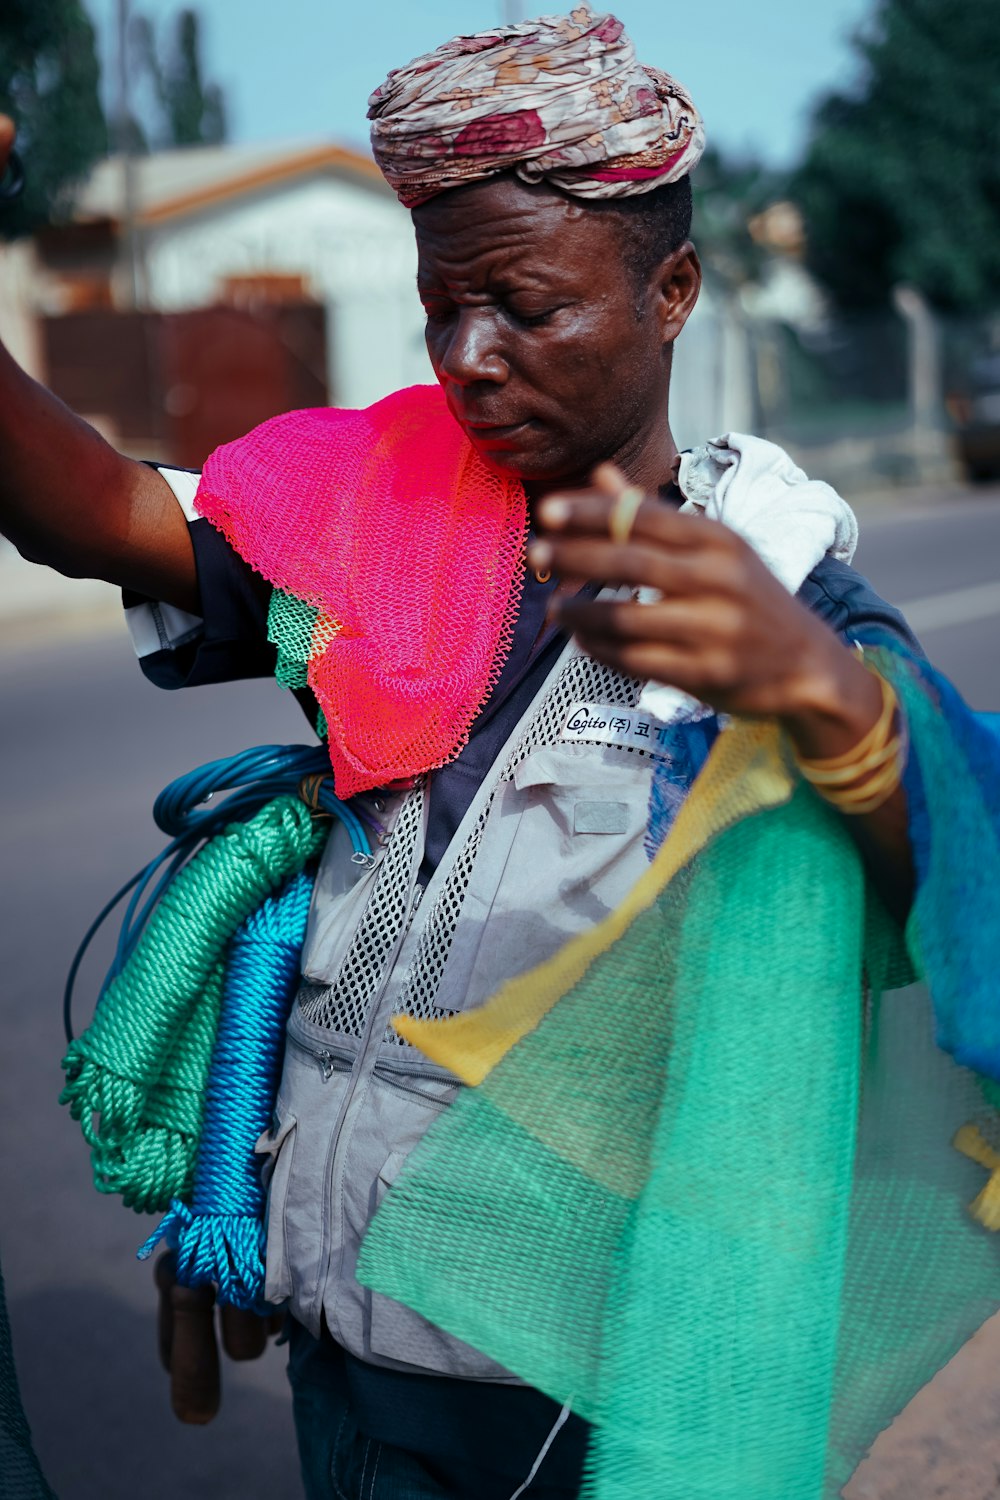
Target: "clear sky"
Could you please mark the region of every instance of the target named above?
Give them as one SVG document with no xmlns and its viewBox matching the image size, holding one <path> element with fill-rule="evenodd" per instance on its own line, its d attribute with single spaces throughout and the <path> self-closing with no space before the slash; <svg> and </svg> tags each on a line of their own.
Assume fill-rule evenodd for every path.
<svg viewBox="0 0 1000 1500">
<path fill-rule="evenodd" d="M 366 138 L 366 97 L 390 69 L 459 32 L 486 29 L 504 14 L 501 0 L 302 0 L 193 0 L 203 19 L 205 71 L 225 88 L 232 140 L 328 138 L 359 142 Z M 811 105 L 827 89 L 845 84 L 854 75 L 848 37 L 870 15 L 874 0 L 686 0 L 672 5 L 661 0 L 620 0 L 612 7 L 633 35 L 641 59 L 664 67 L 687 86 L 705 117 L 709 138 L 728 151 L 752 150 L 776 167 L 792 164 L 801 150 Z M 99 29 L 105 67 L 113 67 L 115 0 L 83 0 Z M 161 27 L 182 7 L 178 0 L 130 0 Z M 552 13 L 561 6 L 549 3 L 540 13 Z M 539 14 L 530 0 L 524 13 Z"/>
</svg>

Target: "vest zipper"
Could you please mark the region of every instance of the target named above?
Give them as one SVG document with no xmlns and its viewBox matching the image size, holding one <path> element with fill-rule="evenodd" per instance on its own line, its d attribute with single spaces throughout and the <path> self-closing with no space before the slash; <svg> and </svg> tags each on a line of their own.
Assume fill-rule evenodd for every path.
<svg viewBox="0 0 1000 1500">
<path fill-rule="evenodd" d="M 433 1107 L 443 1107 L 445 1102 L 430 1095 L 408 1080 L 412 1077 L 412 1071 L 403 1064 L 386 1059 L 378 1059 L 373 1068 L 373 1076 L 379 1079 L 386 1086 L 405 1095 L 414 1097 Z M 421 1069 L 421 1077 L 440 1084 L 460 1086 L 460 1081 L 445 1069 Z"/>
<path fill-rule="evenodd" d="M 382 1083 L 409 1093 L 406 1083 L 386 1076 L 403 1065 L 378 1059 L 387 1017 L 382 1016 L 376 1033 L 376 1025 L 402 949 L 426 890 L 417 883 L 427 825 L 427 786 L 422 791 L 421 833 L 410 867 L 408 904 L 393 949 L 383 960 L 379 986 L 371 999 L 370 1008 L 331 1131 L 325 1159 L 322 1197 L 318 1207 L 321 1237 L 315 1272 L 307 1278 L 316 1286 L 310 1304 L 318 1322 L 330 1299 L 329 1317 L 331 1330 L 338 1338 L 343 1315 L 342 1278 L 346 1243 L 342 1214 L 334 1212 L 335 1193 L 343 1191 L 342 1176 L 355 1129 L 364 1128 L 363 1101 L 348 1136 L 346 1129 L 350 1108 L 358 1102 L 359 1085 L 367 1090 L 377 1067 Z M 496 758 L 453 837 L 430 883 L 432 903 L 437 899 L 477 823 L 499 790 L 507 767 L 569 667 L 582 653 L 570 643 L 564 650 Z M 380 866 L 405 808 L 405 797 L 378 852 Z M 364 911 L 356 919 L 344 951 L 345 957 L 365 916 Z M 335 1236 L 341 1240 L 334 1277 Z M 462 1086 L 449 1074 L 446 1081 Z M 351 1347 L 350 1336 L 343 1339 Z"/>
<path fill-rule="evenodd" d="M 336 1051 L 321 1047 L 313 1047 L 290 1030 L 287 1034 L 291 1042 L 319 1065 L 322 1073 L 323 1082 L 328 1082 L 335 1072 L 350 1072 L 354 1060 L 350 1053 L 343 1051 Z"/>
</svg>

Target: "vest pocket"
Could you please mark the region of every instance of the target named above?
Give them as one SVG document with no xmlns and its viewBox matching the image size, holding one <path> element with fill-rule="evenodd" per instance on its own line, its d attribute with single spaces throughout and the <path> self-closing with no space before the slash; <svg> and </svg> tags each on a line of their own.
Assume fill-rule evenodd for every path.
<svg viewBox="0 0 1000 1500">
<path fill-rule="evenodd" d="M 539 747 L 523 759 L 498 795 L 469 876 L 460 918 L 452 938 L 435 1001 L 439 1008 L 454 1011 L 474 1008 L 489 998 L 506 980 L 547 960 L 574 936 L 595 926 L 617 907 L 648 866 L 643 848 L 654 759 L 606 745 L 573 744 Z"/>
<path fill-rule="evenodd" d="M 365 1352 L 382 1361 L 465 1379 L 520 1383 L 505 1369 L 487 1356 L 431 1323 L 403 1304 L 365 1288 Z M 377 1209 L 406 1161 L 408 1152 L 394 1151 L 388 1155 L 378 1173 L 373 1194 L 373 1209 Z"/>
<path fill-rule="evenodd" d="M 261 1135 L 255 1145 L 255 1153 L 264 1157 L 261 1170 L 262 1180 L 267 1191 L 265 1212 L 266 1234 L 265 1278 L 265 1301 L 278 1304 L 291 1296 L 292 1284 L 285 1223 L 285 1207 L 290 1179 L 297 1121 L 293 1115 L 287 1113 L 282 1119 L 276 1119 L 274 1129 Z"/>
</svg>

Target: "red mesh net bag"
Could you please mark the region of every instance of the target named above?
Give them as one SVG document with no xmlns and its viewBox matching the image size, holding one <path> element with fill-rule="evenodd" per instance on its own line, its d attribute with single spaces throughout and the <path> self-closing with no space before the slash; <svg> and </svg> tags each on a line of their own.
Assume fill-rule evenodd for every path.
<svg viewBox="0 0 1000 1500">
<path fill-rule="evenodd" d="M 411 387 L 359 412 L 325 408 L 281 414 L 212 454 L 205 466 L 195 505 L 220 530 L 244 559 L 275 586 L 319 610 L 307 676 L 327 721 L 336 792 L 342 798 L 440 766 L 458 753 L 509 652 L 523 574 L 527 503 L 521 483 L 489 471 L 466 439 L 437 387 Z"/>
</svg>

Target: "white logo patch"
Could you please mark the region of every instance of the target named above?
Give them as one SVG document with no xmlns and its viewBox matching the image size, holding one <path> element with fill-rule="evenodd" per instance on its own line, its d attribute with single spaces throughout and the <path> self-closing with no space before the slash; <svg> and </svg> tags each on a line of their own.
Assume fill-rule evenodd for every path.
<svg viewBox="0 0 1000 1500">
<path fill-rule="evenodd" d="M 568 743 L 579 742 L 601 743 L 639 748 L 653 755 L 665 755 L 668 727 L 648 714 L 618 705 L 578 703 L 569 712 L 561 733 L 561 740 Z"/>
</svg>

